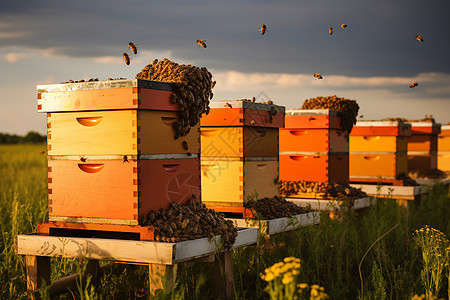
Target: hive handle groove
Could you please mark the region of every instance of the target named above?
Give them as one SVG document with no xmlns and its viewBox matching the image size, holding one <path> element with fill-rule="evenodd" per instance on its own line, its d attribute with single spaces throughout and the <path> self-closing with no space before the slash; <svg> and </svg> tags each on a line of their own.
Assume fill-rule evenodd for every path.
<svg viewBox="0 0 450 300">
<path fill-rule="evenodd" d="M 80 164 L 82 163 L 78 164 L 79 170 L 80 168 L 83 172 L 90 173 L 95 173 L 99 172 L 104 168 L 104 164 Z"/>
<path fill-rule="evenodd" d="M 176 122 L 177 120 L 177 118 L 175 117 L 161 117 L 161 120 L 165 125 L 170 126 Z"/>
<path fill-rule="evenodd" d="M 97 117 L 80 117 L 76 118 L 78 123 L 83 126 L 90 127 L 98 125 L 102 122 L 103 118 L 104 117 L 99 116 Z"/>
<path fill-rule="evenodd" d="M 178 169 L 180 165 L 178 164 L 165 164 L 161 166 L 163 167 L 163 168 L 166 172 L 171 173 L 175 173 Z"/>
</svg>

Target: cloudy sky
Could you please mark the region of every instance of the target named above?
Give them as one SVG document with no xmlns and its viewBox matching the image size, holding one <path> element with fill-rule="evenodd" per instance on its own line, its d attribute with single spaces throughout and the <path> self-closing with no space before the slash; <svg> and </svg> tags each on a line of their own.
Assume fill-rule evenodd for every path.
<svg viewBox="0 0 450 300">
<path fill-rule="evenodd" d="M 357 100 L 364 119 L 377 119 L 389 117 L 421 118 L 431 113 L 439 123 L 450 122 L 450 0 L 388 0 L 366 1 L 357 0 L 233 1 L 198 1 L 144 0 L 48 1 L 0 0 L 0 132 L 23 134 L 31 130 L 46 133 L 45 115 L 36 112 L 36 85 L 83 79 L 117 77 L 131 78 L 155 58 L 162 59 L 166 57 L 179 63 L 188 63 L 211 70 L 217 82 L 214 92 L 214 100 L 251 98 L 255 96 L 260 100 L 271 100 L 288 108 L 299 108 L 305 100 L 313 97 L 333 95 Z M 127 67 L 121 58 L 131 40 L 138 46 L 138 53 Z M 200 48 L 194 43 L 198 39 L 206 40 L 207 48 Z M 258 30 L 264 23 L 268 31 L 263 37 Z M 424 43 L 417 42 L 416 35 L 423 36 Z M 316 72 L 322 75 L 322 80 L 313 79 Z M 414 88 L 408 88 L 413 81 L 420 84 Z M 328 33 L 329 26 L 334 28 L 333 36 Z M 342 23 L 349 25 L 345 29 L 339 28 Z"/>
</svg>

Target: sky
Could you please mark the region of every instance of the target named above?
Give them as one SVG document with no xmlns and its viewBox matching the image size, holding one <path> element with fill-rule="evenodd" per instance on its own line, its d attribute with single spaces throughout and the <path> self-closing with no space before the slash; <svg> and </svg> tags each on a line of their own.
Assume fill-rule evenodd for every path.
<svg viewBox="0 0 450 300">
<path fill-rule="evenodd" d="M 360 107 L 359 119 L 374 120 L 390 117 L 418 119 L 431 115 L 442 124 L 450 123 L 450 0 L 379 0 L 375 1 L 353 0 L 296 0 L 266 1 L 234 0 L 228 1 L 200 0 L 196 1 L 146 0 L 46 1 L 0 0 L 0 133 L 25 134 L 31 130 L 46 134 L 46 115 L 36 111 L 36 87 L 40 84 L 57 84 L 65 81 L 95 78 L 102 80 L 121 77 L 132 79 L 146 65 L 157 59 L 167 58 L 181 64 L 190 64 L 208 69 L 217 81 L 213 100 L 235 100 L 255 97 L 260 101 L 270 100 L 289 109 L 300 108 L 305 100 L 319 96 L 335 95 L 357 101 Z M 138 46 L 138 55 L 132 55 L 127 46 L 130 41 Z M 126 65 L 122 58 L 123 51 L 131 54 L 131 65 Z M 197 39 L 206 40 L 207 48 L 197 47 Z M 267 30 L 263 36 L 260 32 L 261 25 L 266 24 Z M 423 44 L 415 39 L 417 35 L 423 36 Z M 420 84 L 414 88 L 408 88 L 413 81 Z M 316 73 L 323 75 L 321 80 L 313 78 Z M 329 27 L 334 27 L 333 35 L 329 35 Z"/>
</svg>

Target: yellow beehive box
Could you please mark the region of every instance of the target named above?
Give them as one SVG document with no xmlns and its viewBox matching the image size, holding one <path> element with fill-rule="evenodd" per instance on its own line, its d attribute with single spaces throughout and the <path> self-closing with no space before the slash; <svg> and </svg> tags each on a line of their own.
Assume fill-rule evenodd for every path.
<svg viewBox="0 0 450 300">
<path fill-rule="evenodd" d="M 247 126 L 235 126 L 231 127 L 201 127 L 201 152 L 202 156 L 213 157 L 274 157 L 278 156 L 278 129 L 276 128 L 257 127 Z"/>
<path fill-rule="evenodd" d="M 246 159 L 225 157 L 221 158 L 217 157 L 201 157 L 201 164 L 202 202 L 209 207 L 242 207 L 249 197 L 257 197 L 258 199 L 278 195 L 278 185 L 276 181 L 278 176 L 278 160 L 262 160 L 265 158 L 254 158 L 260 160 L 252 160 Z"/>
<path fill-rule="evenodd" d="M 173 125 L 178 119 L 176 111 L 141 110 L 112 110 L 108 111 L 93 111 L 48 113 L 47 121 L 48 155 L 122 155 L 155 154 L 176 154 L 199 153 L 200 144 L 199 137 L 199 125 L 194 126 L 188 135 L 174 139 L 175 133 Z"/>
<path fill-rule="evenodd" d="M 350 135 L 350 142 L 349 146 L 350 152 L 406 152 L 408 143 L 407 137 L 391 136 L 354 136 Z"/>
<path fill-rule="evenodd" d="M 406 153 L 381 154 L 379 153 L 366 153 L 364 154 L 350 154 L 350 181 L 362 181 L 378 179 L 380 176 L 383 179 L 396 179 L 396 177 L 402 173 L 407 173 L 408 161 Z"/>
</svg>

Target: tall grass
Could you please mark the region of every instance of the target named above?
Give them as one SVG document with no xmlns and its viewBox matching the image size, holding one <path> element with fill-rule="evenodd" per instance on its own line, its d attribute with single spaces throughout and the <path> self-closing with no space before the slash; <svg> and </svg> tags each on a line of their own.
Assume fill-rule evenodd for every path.
<svg viewBox="0 0 450 300">
<path fill-rule="evenodd" d="M 448 187 L 437 186 L 431 189 L 420 205 L 411 204 L 408 208 L 401 207 L 393 199 L 380 199 L 377 204 L 361 213 L 345 209 L 338 219 L 330 219 L 327 214 L 322 214 L 320 224 L 272 236 L 261 234 L 259 244 L 234 250 L 233 259 L 236 299 L 267 299 L 268 295 L 264 290 L 267 284 L 260 276 L 266 268 L 291 255 L 301 259 L 299 282 L 323 286 L 331 299 L 411 299 L 412 295 L 425 293 L 421 280 L 422 259 L 421 252 L 413 240 L 414 231 L 426 225 L 438 229 L 450 238 L 450 197 Z M 35 232 L 37 223 L 47 219 L 47 156 L 39 153 L 45 150 L 45 145 L 10 145 L 0 147 L 0 299 L 17 299 L 26 297 L 25 257 L 14 254 L 14 235 Z M 101 277 L 99 287 L 94 287 L 89 279 L 83 279 L 72 291 L 61 298 L 66 299 L 148 299 L 148 267 L 116 264 Z M 165 299 L 211 299 L 212 273 L 218 271 L 208 263 L 179 264 L 174 292 L 170 295 L 158 294 Z M 52 280 L 82 270 L 83 263 L 75 259 L 52 258 Z M 448 281 L 444 280 L 439 297 L 448 297 Z M 360 264 L 363 281 L 360 280 Z"/>
</svg>

